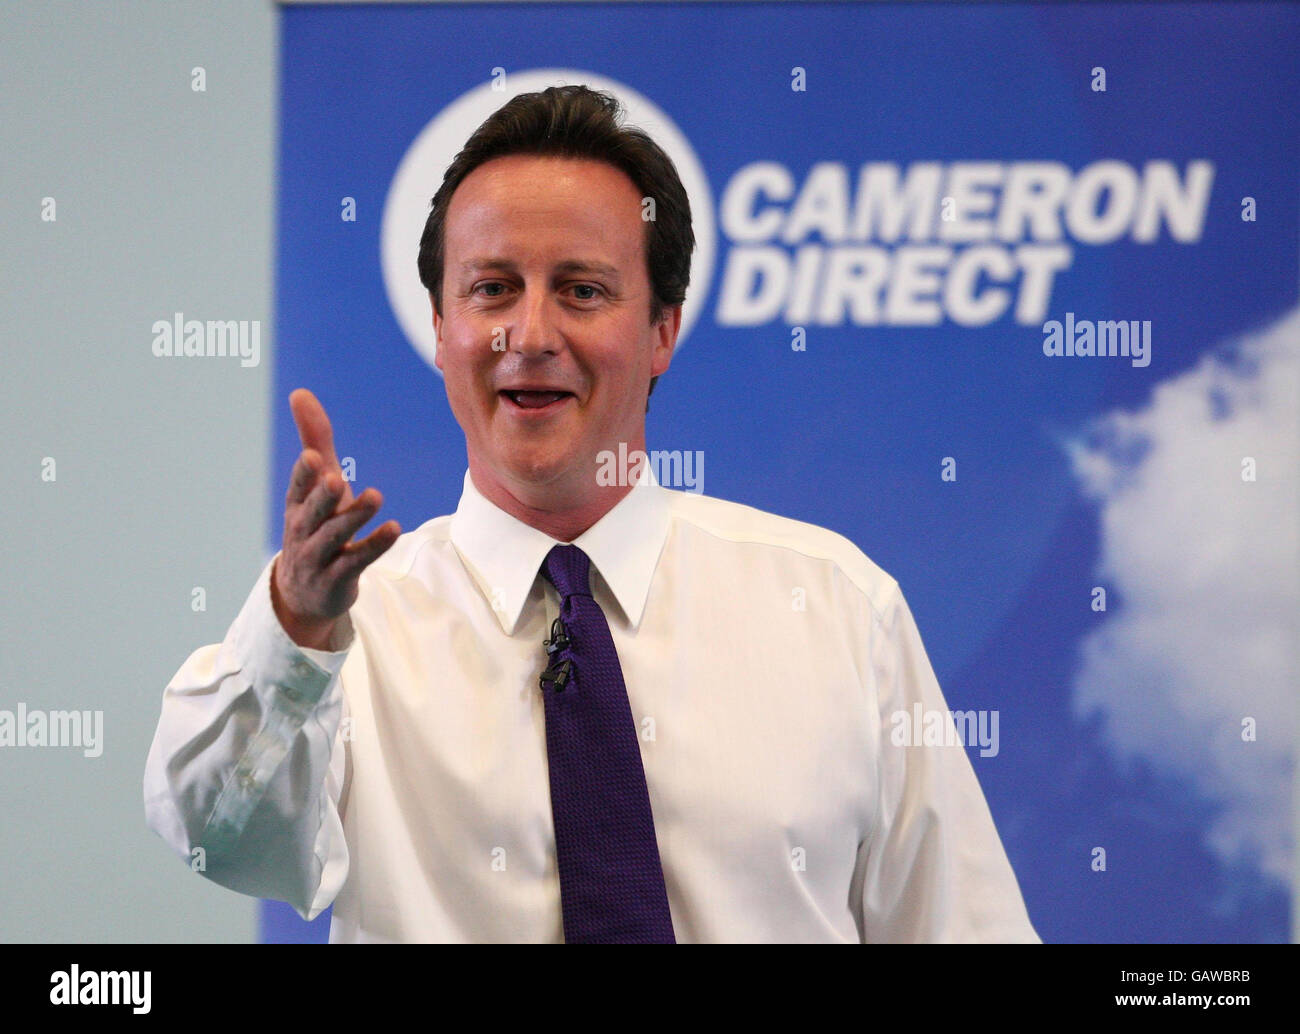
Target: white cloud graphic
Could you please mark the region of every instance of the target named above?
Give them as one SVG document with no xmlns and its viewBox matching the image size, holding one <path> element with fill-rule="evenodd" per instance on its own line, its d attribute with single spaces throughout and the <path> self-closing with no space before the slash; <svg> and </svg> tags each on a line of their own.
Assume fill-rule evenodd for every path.
<svg viewBox="0 0 1300 1034">
<path fill-rule="evenodd" d="M 1119 755 L 1179 776 L 1222 805 L 1204 841 L 1225 863 L 1246 863 L 1289 884 L 1293 866 L 1293 785 L 1300 641 L 1300 552 L 1300 313 L 1299 308 L 1260 332 L 1246 336 L 1157 387 L 1148 406 L 1137 412 L 1108 413 L 1068 448 L 1080 484 L 1100 506 L 1099 584 L 1106 586 L 1111 606 L 1096 630 L 1083 640 L 1073 699 L 1077 714 L 1104 713 L 1107 737 Z M 1243 742 L 1242 721 L 1255 719 L 1257 740 Z M 1254 459 L 1256 481 L 1243 480 L 1243 460 Z"/>
</svg>

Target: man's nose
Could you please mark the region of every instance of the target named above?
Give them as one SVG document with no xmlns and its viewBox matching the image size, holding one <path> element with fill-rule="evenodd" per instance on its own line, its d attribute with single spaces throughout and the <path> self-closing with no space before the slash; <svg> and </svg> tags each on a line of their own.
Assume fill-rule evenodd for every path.
<svg viewBox="0 0 1300 1034">
<path fill-rule="evenodd" d="M 516 317 L 513 327 L 508 329 L 510 348 L 528 357 L 533 357 L 556 352 L 562 347 L 562 341 L 558 330 L 559 304 L 549 290 L 529 286 L 525 288 L 523 296 L 515 311 Z"/>
</svg>

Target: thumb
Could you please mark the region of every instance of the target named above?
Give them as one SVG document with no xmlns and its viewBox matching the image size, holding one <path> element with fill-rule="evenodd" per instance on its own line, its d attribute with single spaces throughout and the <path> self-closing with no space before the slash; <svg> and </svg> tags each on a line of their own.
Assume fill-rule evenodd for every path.
<svg viewBox="0 0 1300 1034">
<path fill-rule="evenodd" d="M 324 407 L 310 390 L 301 387 L 289 395 L 290 408 L 295 421 L 303 448 L 316 450 L 325 461 L 327 469 L 341 469 L 334 447 L 332 428 Z"/>
</svg>

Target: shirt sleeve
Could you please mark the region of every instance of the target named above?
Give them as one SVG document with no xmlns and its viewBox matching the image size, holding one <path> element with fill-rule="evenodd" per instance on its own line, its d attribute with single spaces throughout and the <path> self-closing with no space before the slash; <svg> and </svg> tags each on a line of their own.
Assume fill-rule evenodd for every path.
<svg viewBox="0 0 1300 1034">
<path fill-rule="evenodd" d="M 986 802 L 926 654 L 913 615 L 896 584 L 872 637 L 871 654 L 879 707 L 878 792 L 876 823 L 866 845 L 862 882 L 853 895 L 860 905 L 863 939 L 868 942 L 1039 942 Z M 945 733 L 942 743 L 933 742 L 940 722 Z M 933 735 L 924 736 L 927 719 Z"/>
<path fill-rule="evenodd" d="M 271 604 L 270 579 L 276 556 L 265 568 L 223 642 L 198 648 L 181 667 L 163 692 L 161 714 L 146 764 L 143 787 L 146 823 L 195 871 L 218 884 L 248 895 L 287 901 L 304 919 L 313 919 L 334 900 L 347 874 L 349 860 L 338 807 L 346 773 L 345 700 L 339 673 L 356 637 L 348 615 L 337 624 L 328 651 L 301 649 L 284 632 Z"/>
</svg>

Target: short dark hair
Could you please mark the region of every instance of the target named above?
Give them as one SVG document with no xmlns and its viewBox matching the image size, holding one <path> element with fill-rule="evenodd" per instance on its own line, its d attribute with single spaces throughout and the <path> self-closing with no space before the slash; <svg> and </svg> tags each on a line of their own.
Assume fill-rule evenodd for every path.
<svg viewBox="0 0 1300 1034">
<path fill-rule="evenodd" d="M 622 105 L 612 94 L 582 85 L 564 85 L 515 96 L 485 120 L 471 136 L 449 166 L 433 199 L 420 243 L 418 266 L 421 282 L 431 294 L 436 312 L 441 316 L 441 295 L 445 253 L 445 220 L 455 188 L 475 169 L 491 159 L 516 154 L 568 157 L 601 161 L 624 171 L 644 197 L 654 199 L 654 218 L 647 221 L 645 252 L 652 293 L 649 317 L 652 325 L 664 318 L 668 309 L 683 304 L 689 281 L 691 255 L 695 245 L 689 201 L 672 159 L 641 129 L 621 125 Z M 653 392 L 658 376 L 651 378 L 648 394 Z"/>
</svg>

